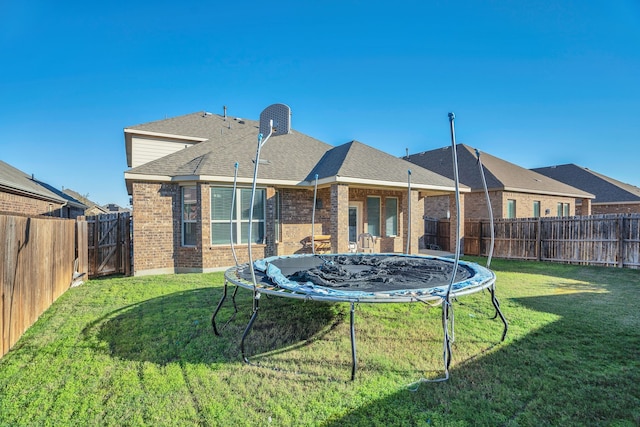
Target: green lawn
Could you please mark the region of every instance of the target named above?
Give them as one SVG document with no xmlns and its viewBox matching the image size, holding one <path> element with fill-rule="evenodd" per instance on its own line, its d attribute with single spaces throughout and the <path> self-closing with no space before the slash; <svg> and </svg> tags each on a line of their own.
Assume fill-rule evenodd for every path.
<svg viewBox="0 0 640 427">
<path fill-rule="evenodd" d="M 218 338 L 211 332 L 210 317 L 222 294 L 223 274 L 178 275 L 94 280 L 68 291 L 51 307 L 0 362 L 0 426 L 29 425 L 205 425 L 441 426 L 640 425 L 640 270 L 636 270 L 494 260 L 491 267 L 497 273 L 497 294 L 510 325 L 506 341 L 499 343 L 503 324 L 494 319 L 488 292 L 465 296 L 455 303 L 455 340 L 449 381 L 436 383 L 418 381 L 442 376 L 442 335 L 440 309 L 420 304 L 361 304 L 356 307 L 358 370 L 356 381 L 350 381 L 349 304 L 314 303 L 280 298 L 261 298 L 260 314 L 246 342 L 252 365 L 241 362 L 239 342 L 251 311 L 251 292 L 240 290 L 237 297 L 239 312 Z M 230 319 L 233 305 L 228 301 L 218 319 Z"/>
</svg>

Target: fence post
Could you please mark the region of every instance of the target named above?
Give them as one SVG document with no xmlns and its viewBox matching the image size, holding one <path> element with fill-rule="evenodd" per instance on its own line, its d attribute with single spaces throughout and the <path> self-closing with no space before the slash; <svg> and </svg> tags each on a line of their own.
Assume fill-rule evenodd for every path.
<svg viewBox="0 0 640 427">
<path fill-rule="evenodd" d="M 617 223 L 617 231 L 618 257 L 618 267 L 623 269 L 624 263 L 624 236 L 623 232 L 624 224 L 624 216 L 619 216 Z"/>
<path fill-rule="evenodd" d="M 542 238 L 541 233 L 542 235 L 542 221 L 541 217 L 538 217 L 537 225 L 536 240 L 536 257 L 537 261 L 541 261 L 541 257 L 542 245 L 541 247 Z"/>
<path fill-rule="evenodd" d="M 478 236 L 479 241 L 478 256 L 483 256 L 483 249 L 482 251 L 483 245 L 483 223 L 481 218 L 479 221 L 479 233 L 478 231 L 479 237 Z"/>
<path fill-rule="evenodd" d="M 131 275 L 131 241 L 130 237 L 131 233 L 131 224 L 132 220 L 130 214 L 125 214 L 125 226 L 124 237 L 125 247 L 124 245 L 125 252 L 124 256 L 125 262 L 124 269 L 124 273 L 127 277 Z"/>
<path fill-rule="evenodd" d="M 78 262 L 76 273 L 86 276 L 88 278 L 89 271 L 88 260 L 88 224 L 85 216 L 79 216 L 76 221 L 76 234 L 77 238 L 76 243 L 76 255 Z"/>
</svg>

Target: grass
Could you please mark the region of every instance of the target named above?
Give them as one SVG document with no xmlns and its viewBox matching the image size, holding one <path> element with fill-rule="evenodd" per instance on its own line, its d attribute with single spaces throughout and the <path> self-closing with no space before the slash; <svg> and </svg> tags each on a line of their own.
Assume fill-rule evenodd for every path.
<svg viewBox="0 0 640 427">
<path fill-rule="evenodd" d="M 455 339 L 450 380 L 438 383 L 416 382 L 422 378 L 439 378 L 442 374 L 442 337 L 440 309 L 418 304 L 364 304 L 356 307 L 358 370 L 356 381 L 350 381 L 349 305 L 307 302 L 280 298 L 261 298 L 260 313 L 246 344 L 252 365 L 242 363 L 238 344 L 251 310 L 251 293 L 240 289 L 237 296 L 239 312 L 218 338 L 211 333 L 210 316 L 221 296 L 223 279 L 221 273 L 93 280 L 64 294 L 0 361 L 0 425 L 225 425 L 419 426 L 640 425 L 640 317 L 637 306 L 640 289 L 640 271 L 499 260 L 493 260 L 492 268 L 497 274 L 497 294 L 510 325 L 506 341 L 500 344 L 501 322 L 491 319 L 493 312 L 487 292 L 463 297 L 455 305 Z M 218 317 L 223 321 L 232 317 L 232 304 L 228 301 Z"/>
</svg>

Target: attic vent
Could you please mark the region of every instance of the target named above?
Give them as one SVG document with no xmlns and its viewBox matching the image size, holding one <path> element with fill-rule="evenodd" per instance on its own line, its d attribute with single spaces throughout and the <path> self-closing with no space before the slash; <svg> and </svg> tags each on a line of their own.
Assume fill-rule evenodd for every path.
<svg viewBox="0 0 640 427">
<path fill-rule="evenodd" d="M 269 134 L 269 123 L 271 119 L 273 122 L 273 136 L 291 133 L 291 128 L 290 124 L 291 118 L 291 112 L 290 107 L 284 104 L 272 104 L 263 110 L 260 115 L 260 122 L 259 131 L 265 136 Z"/>
</svg>

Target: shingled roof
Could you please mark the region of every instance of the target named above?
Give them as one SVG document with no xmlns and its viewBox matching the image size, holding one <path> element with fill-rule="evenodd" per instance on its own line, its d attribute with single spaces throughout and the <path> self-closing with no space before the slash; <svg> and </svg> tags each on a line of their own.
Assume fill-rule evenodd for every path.
<svg viewBox="0 0 640 427">
<path fill-rule="evenodd" d="M 594 196 L 588 192 L 579 189 L 493 156 L 487 153 L 480 153 L 485 175 L 485 179 L 489 190 L 501 190 L 537 194 L 554 195 L 578 198 L 593 198 Z M 470 187 L 474 192 L 483 190 L 482 178 L 478 165 L 478 160 L 474 149 L 464 144 L 456 145 L 460 182 Z M 452 178 L 453 176 L 451 146 L 437 149 L 407 156 L 403 158 L 436 173 Z"/>
<path fill-rule="evenodd" d="M 332 181 L 356 183 L 360 181 L 375 181 L 379 183 L 389 183 L 389 185 L 406 185 L 409 171 L 411 171 L 411 182 L 418 184 L 427 184 L 435 189 L 437 187 L 449 191 L 454 184 L 452 180 L 443 176 L 396 157 L 357 141 L 352 141 L 333 148 L 326 153 L 306 179 L 310 181 L 317 172 L 319 180 L 328 179 Z M 466 186 L 461 186 L 461 190 L 470 191 Z"/>
<path fill-rule="evenodd" d="M 408 170 L 412 169 L 412 184 L 414 188 L 435 192 L 452 192 L 455 183 L 451 180 L 359 142 L 354 141 L 335 147 L 292 129 L 290 133 L 272 136 L 264 145 L 261 151 L 258 181 L 263 184 L 294 186 L 311 186 L 317 173 L 320 185 L 336 182 L 383 186 L 406 186 Z M 178 181 L 197 180 L 213 182 L 232 182 L 236 161 L 238 165 L 238 183 L 252 182 L 257 144 L 259 122 L 245 119 L 233 119 L 211 114 L 195 113 L 174 118 L 125 128 L 125 136 L 140 132 L 178 138 L 183 134 L 203 140 L 176 152 L 126 171 L 125 176 L 128 186 L 131 181 L 144 179 Z M 461 191 L 470 191 L 462 186 Z"/>
<path fill-rule="evenodd" d="M 640 202 L 640 188 L 614 179 L 591 170 L 574 164 L 565 164 L 561 165 L 531 169 L 536 172 L 575 187 L 594 194 L 595 198 L 592 203 L 597 204 L 604 203 L 608 204 L 613 203 L 636 203 Z"/>
<path fill-rule="evenodd" d="M 7 191 L 20 194 L 29 197 L 57 203 L 67 203 L 80 208 L 85 208 L 86 206 L 74 198 L 65 194 L 61 191 L 42 181 L 38 180 L 22 171 L 0 160 L 0 187 Z"/>
</svg>

